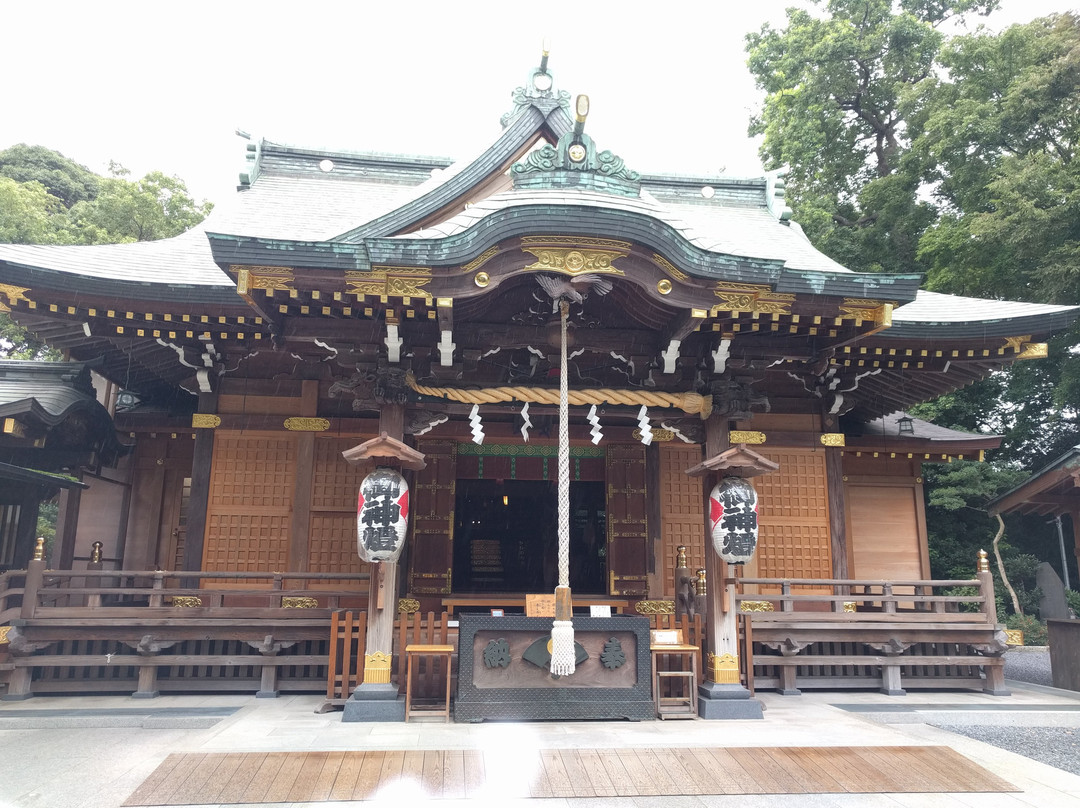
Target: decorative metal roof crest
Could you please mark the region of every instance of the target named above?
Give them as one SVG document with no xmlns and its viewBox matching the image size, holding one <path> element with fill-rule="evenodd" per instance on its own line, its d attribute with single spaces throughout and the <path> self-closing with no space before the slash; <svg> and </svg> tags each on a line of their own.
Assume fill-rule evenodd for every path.
<svg viewBox="0 0 1080 808">
<path fill-rule="evenodd" d="M 514 108 L 500 119 L 501 127 L 506 128 L 513 119 L 525 109 L 535 106 L 546 114 L 559 106 L 569 110 L 570 102 L 570 93 L 555 88 L 553 76 L 547 67 L 549 53 L 546 46 L 542 53 L 540 65 L 530 71 L 524 85 L 515 89 L 512 94 Z"/>
</svg>

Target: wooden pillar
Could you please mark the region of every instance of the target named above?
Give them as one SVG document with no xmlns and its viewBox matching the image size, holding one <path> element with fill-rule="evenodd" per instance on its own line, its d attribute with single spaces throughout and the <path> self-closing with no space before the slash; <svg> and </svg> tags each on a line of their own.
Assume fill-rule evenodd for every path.
<svg viewBox="0 0 1080 808">
<path fill-rule="evenodd" d="M 846 498 L 844 477 L 842 469 L 842 449 L 838 447 L 826 447 L 825 452 L 826 480 L 827 484 L 831 548 L 832 577 L 838 579 L 850 579 L 847 547 Z"/>
<path fill-rule="evenodd" d="M 723 629 L 729 618 L 734 621 L 734 614 L 728 615 L 729 609 L 725 609 L 725 563 L 711 547 L 710 495 L 713 488 L 719 481 L 719 475 L 713 471 L 703 478 L 703 503 L 706 567 L 706 578 L 708 586 L 708 599 L 706 611 L 707 638 L 706 659 L 707 679 L 712 682 L 729 684 L 721 679 L 730 678 L 729 674 L 720 674 L 718 666 L 724 661 L 730 671 L 730 658 L 734 660 L 735 684 L 738 684 L 738 653 L 737 644 L 731 644 L 730 632 Z M 705 459 L 712 458 L 729 448 L 729 422 L 713 414 L 706 424 Z"/>
<path fill-rule="evenodd" d="M 1080 571 L 1080 509 L 1070 511 L 1069 515 L 1073 530 L 1074 546 L 1074 553 L 1077 563 L 1078 571 Z M 1080 579 L 1074 588 L 1080 590 Z"/>
<path fill-rule="evenodd" d="M 391 680 L 392 648 L 393 630 L 397 604 L 397 563 L 376 562 L 371 565 L 371 576 L 369 584 L 368 618 L 365 651 L 364 684 L 389 684 Z M 395 440 L 403 440 L 404 405 L 382 405 L 379 430 Z"/>
<path fill-rule="evenodd" d="M 660 475 L 660 445 L 654 441 L 645 450 L 646 500 L 646 519 L 647 541 L 645 550 L 646 570 L 649 597 L 662 597 L 665 586 L 662 576 L 663 564 L 657 565 L 657 552 L 662 546 L 662 526 L 661 507 L 659 495 L 661 490 Z"/>
<path fill-rule="evenodd" d="M 708 592 L 705 605 L 707 632 L 706 656 L 707 664 L 706 680 L 699 688 L 698 713 L 701 718 L 713 720 L 724 719 L 763 719 L 763 707 L 740 682 L 738 630 L 734 580 L 728 580 L 728 567 L 711 546 L 710 497 L 712 489 L 719 480 L 719 474 L 711 473 L 703 476 L 703 524 L 706 538 L 705 547 Z M 730 423 L 714 413 L 706 423 L 705 459 L 713 458 L 730 447 Z"/>
<path fill-rule="evenodd" d="M 64 489 L 60 494 L 52 564 L 56 569 L 69 570 L 73 568 L 78 517 L 82 489 L 76 488 Z"/>
<path fill-rule="evenodd" d="M 186 533 L 183 557 L 183 569 L 188 570 L 202 570 L 207 511 L 209 502 L 214 442 L 214 429 L 210 428 L 195 429 L 195 445 L 192 466 L 191 489 L 188 509 Z M 214 414 L 217 408 L 217 395 L 213 393 L 204 393 L 199 396 L 199 413 Z M 184 582 L 188 584 L 197 585 L 197 582 Z"/>
</svg>

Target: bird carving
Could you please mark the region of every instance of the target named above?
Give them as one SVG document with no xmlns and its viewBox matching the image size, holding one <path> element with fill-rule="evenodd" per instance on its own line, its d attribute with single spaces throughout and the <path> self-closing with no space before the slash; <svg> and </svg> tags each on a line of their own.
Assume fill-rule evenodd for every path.
<svg viewBox="0 0 1080 808">
<path fill-rule="evenodd" d="M 571 278 L 566 278 L 550 275 L 537 275 L 537 281 L 541 287 L 553 301 L 552 313 L 557 313 L 559 301 L 564 300 L 579 304 L 592 292 L 602 296 L 608 294 L 614 287 L 610 280 L 594 274 L 586 274 Z"/>
</svg>

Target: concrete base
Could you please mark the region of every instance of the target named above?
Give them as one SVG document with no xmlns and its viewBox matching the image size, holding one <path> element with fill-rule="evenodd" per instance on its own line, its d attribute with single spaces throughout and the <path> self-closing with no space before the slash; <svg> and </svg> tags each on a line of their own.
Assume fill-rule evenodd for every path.
<svg viewBox="0 0 1080 808">
<path fill-rule="evenodd" d="M 903 689 L 896 689 L 883 687 L 878 691 L 882 694 L 892 696 L 907 696 L 907 691 Z"/>
<path fill-rule="evenodd" d="M 136 699 L 150 699 L 160 697 L 160 691 L 154 691 L 136 691 L 131 694 L 131 698 Z"/>
<path fill-rule="evenodd" d="M 709 682 L 699 686 L 698 693 L 698 716 L 705 720 L 763 719 L 763 708 L 761 702 L 752 698 L 749 691 L 740 684 L 718 684 Z"/>
<path fill-rule="evenodd" d="M 776 692 L 781 695 L 788 696 L 797 696 L 802 694 L 801 690 L 797 688 L 786 688 L 784 689 L 778 689 Z"/>
<path fill-rule="evenodd" d="M 255 695 L 256 698 L 277 698 L 279 695 L 279 691 L 273 690 L 268 691 L 264 690 L 258 690 Z"/>
<path fill-rule="evenodd" d="M 397 687 L 391 684 L 365 684 L 358 686 L 344 706 L 342 722 L 405 722 L 405 700 L 398 696 Z"/>
</svg>

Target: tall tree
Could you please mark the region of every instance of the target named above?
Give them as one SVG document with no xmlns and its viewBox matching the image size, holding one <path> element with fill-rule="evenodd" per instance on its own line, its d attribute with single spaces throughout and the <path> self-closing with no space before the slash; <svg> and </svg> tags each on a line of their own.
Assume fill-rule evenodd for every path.
<svg viewBox="0 0 1080 808">
<path fill-rule="evenodd" d="M 0 176 L 7 177 L 21 183 L 38 181 L 54 197 L 60 200 L 65 208 L 69 208 L 77 202 L 92 199 L 97 195 L 100 178 L 88 169 L 56 151 L 37 145 L 18 144 L 0 151 Z"/>
<path fill-rule="evenodd" d="M 19 145 L 0 152 L 0 243 L 45 244 L 98 244 L 152 240 L 178 235 L 199 223 L 212 210 L 212 204 L 205 201 L 197 203 L 191 198 L 183 181 L 155 171 L 136 181 L 126 179 L 127 171 L 117 164 L 113 164 L 110 178 L 97 176 L 57 152 L 38 146 Z M 0 358 L 33 359 L 59 359 L 59 355 L 14 322 L 6 312 L 0 309 Z"/>
<path fill-rule="evenodd" d="M 932 75 L 944 37 L 937 28 L 944 20 L 970 12 L 987 13 L 997 5 L 996 0 L 812 0 L 826 13 L 818 14 L 795 8 L 788 9 L 787 27 L 779 31 L 768 25 L 747 36 L 748 66 L 766 96 L 761 114 L 750 122 L 751 135 L 765 135 L 760 153 L 768 166 L 791 165 L 787 185 L 799 221 L 818 248 L 855 270 L 911 271 L 917 268 L 918 239 L 936 215 L 932 206 L 919 198 L 920 176 L 908 159 L 904 96 Z"/>
</svg>

